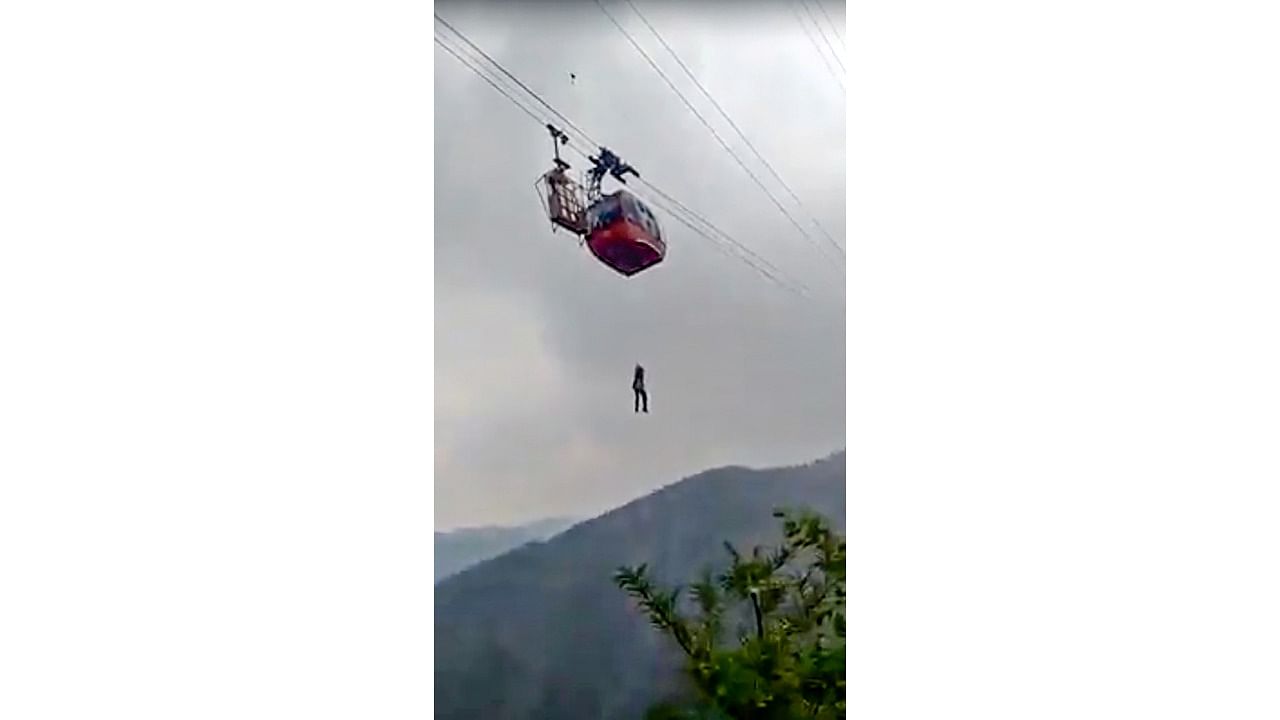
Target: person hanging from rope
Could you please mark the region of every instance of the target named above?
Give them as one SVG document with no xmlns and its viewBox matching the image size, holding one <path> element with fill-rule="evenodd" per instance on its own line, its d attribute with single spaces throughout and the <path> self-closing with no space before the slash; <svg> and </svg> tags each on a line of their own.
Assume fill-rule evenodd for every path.
<svg viewBox="0 0 1280 720">
<path fill-rule="evenodd" d="M 635 412 L 641 412 L 648 413 L 647 400 L 647 393 L 645 389 L 644 378 L 644 369 L 641 365 L 637 364 L 635 368 L 632 387 L 635 395 Z"/>
</svg>

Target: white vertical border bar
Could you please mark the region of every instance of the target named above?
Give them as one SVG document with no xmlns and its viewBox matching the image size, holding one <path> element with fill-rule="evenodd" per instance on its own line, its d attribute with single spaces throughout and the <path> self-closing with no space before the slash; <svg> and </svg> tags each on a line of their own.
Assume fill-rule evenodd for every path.
<svg viewBox="0 0 1280 720">
<path fill-rule="evenodd" d="M 108 3 L 58 1 L 0 4 L 0 633 L 0 718 L 426 718 L 432 714 L 433 173 L 431 2 L 314 3 L 297 0 L 244 0 L 191 4 L 130 0 Z"/>
<path fill-rule="evenodd" d="M 1275 209 L 1280 187 L 1277 9 L 1274 3 L 1189 4 L 1090 0 L 1072 3 L 849 3 L 849 372 L 850 717 L 877 718 L 1275 717 L 1280 714 L 1280 489 L 1280 230 Z"/>
</svg>

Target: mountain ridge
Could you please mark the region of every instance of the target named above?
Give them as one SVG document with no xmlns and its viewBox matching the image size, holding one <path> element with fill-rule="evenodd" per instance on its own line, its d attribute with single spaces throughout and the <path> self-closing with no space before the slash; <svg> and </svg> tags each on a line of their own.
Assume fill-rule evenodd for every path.
<svg viewBox="0 0 1280 720">
<path fill-rule="evenodd" d="M 540 541 L 551 537 L 577 522 L 577 518 L 557 517 L 542 519 L 519 525 L 507 526 L 485 526 L 461 528 L 444 532 L 436 532 L 434 538 L 435 582 L 439 582 L 477 564 L 502 554 L 527 543 Z"/>
<path fill-rule="evenodd" d="M 841 531 L 844 526 L 844 451 L 814 461 L 785 467 L 753 469 L 735 465 L 710 469 L 669 484 L 596 517 L 574 525 L 545 541 L 530 543 L 470 567 L 436 585 L 436 717 L 559 720 L 583 718 L 639 718 L 650 704 L 683 690 L 679 652 L 654 630 L 611 580 L 617 566 L 647 563 L 655 580 L 665 583 L 688 583 L 704 567 L 722 568 L 727 561 L 724 540 L 743 548 L 780 541 L 780 528 L 771 511 L 778 507 L 807 508 L 823 514 Z"/>
</svg>

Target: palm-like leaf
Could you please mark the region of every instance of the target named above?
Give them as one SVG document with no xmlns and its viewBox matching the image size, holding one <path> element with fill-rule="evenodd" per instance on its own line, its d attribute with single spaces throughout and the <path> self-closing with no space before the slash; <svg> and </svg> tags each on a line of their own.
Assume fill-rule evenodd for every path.
<svg viewBox="0 0 1280 720">
<path fill-rule="evenodd" d="M 614 582 L 635 599 L 656 629 L 671 635 L 689 657 L 688 673 L 703 697 L 702 714 L 654 714 L 650 720 L 677 720 L 681 718 L 758 718 L 762 720 L 844 717 L 844 581 L 845 541 L 818 516 L 779 510 L 773 515 L 783 520 L 784 545 L 768 551 L 756 546 L 747 558 L 726 541 L 730 565 L 716 577 L 708 571 L 687 587 L 697 614 L 685 617 L 680 612 L 680 588 L 656 589 L 649 579 L 645 565 L 617 570 Z M 721 626 L 735 604 L 745 608 L 752 624 L 737 635 L 735 646 L 720 646 Z M 672 707 L 659 712 L 677 712 Z"/>
</svg>

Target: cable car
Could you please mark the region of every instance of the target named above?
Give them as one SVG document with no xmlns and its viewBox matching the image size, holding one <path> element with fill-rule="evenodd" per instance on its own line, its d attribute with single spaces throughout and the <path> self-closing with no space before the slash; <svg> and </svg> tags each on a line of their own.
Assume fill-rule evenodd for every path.
<svg viewBox="0 0 1280 720">
<path fill-rule="evenodd" d="M 600 148 L 599 157 L 589 157 L 594 166 L 588 171 L 588 183 L 585 191 L 568 176 L 569 164 L 559 157 L 558 144 L 568 143 L 567 135 L 548 123 L 556 152 L 554 168 L 538 180 L 544 184 L 545 208 L 552 223 L 579 236 L 599 261 L 624 276 L 630 277 L 661 262 L 665 258 L 667 246 L 659 223 L 647 205 L 623 189 L 603 196 L 599 190 L 602 179 L 606 173 L 625 185 L 627 174 L 638 176 L 636 171 L 606 148 Z"/>
<path fill-rule="evenodd" d="M 665 255 L 666 246 L 660 227 L 649 208 L 642 202 L 626 191 L 620 190 L 596 201 L 587 211 L 587 245 L 595 257 L 622 275 L 629 277 L 662 261 Z"/>
</svg>

